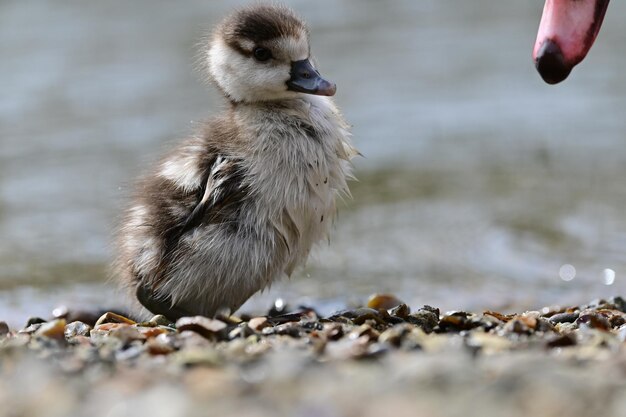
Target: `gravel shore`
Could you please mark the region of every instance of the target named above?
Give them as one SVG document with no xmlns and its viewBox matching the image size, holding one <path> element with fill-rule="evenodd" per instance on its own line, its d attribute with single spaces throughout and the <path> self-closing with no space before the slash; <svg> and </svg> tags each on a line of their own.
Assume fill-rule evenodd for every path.
<svg viewBox="0 0 626 417">
<path fill-rule="evenodd" d="M 141 324 L 114 313 L 98 315 L 57 309 L 52 320 L 32 318 L 23 329 L 11 329 L 0 323 L 0 416 L 123 416 L 127 415 L 180 416 L 398 416 L 590 416 L 616 417 L 626 415 L 626 301 L 619 297 L 579 306 L 557 307 L 506 315 L 495 312 L 443 312 L 428 306 L 413 310 L 391 295 L 374 295 L 364 307 L 344 311 L 322 318 L 311 308 L 288 309 L 280 302 L 263 317 L 234 316 L 213 318 L 186 317 L 173 324 L 161 315 Z"/>
</svg>

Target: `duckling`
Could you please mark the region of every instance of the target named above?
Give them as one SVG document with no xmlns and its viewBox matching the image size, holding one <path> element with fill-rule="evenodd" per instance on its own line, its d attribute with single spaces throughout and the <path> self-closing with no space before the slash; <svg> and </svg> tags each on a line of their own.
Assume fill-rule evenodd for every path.
<svg viewBox="0 0 626 417">
<path fill-rule="evenodd" d="M 336 198 L 350 193 L 346 181 L 352 178 L 350 160 L 358 153 L 351 143 L 349 127 L 330 97 L 336 93 L 336 86 L 321 76 L 312 60 L 307 26 L 291 9 L 281 5 L 255 5 L 237 10 L 218 25 L 201 53 L 201 68 L 226 99 L 228 106 L 223 113 L 211 118 L 192 136 L 182 141 L 158 163 L 153 171 L 142 179 L 118 232 L 117 276 L 138 302 L 153 314 L 162 314 L 173 320 L 190 315 L 212 316 L 227 311 L 234 312 L 250 297 L 283 276 L 288 276 L 305 262 L 314 244 L 327 238 L 336 213 Z"/>
</svg>

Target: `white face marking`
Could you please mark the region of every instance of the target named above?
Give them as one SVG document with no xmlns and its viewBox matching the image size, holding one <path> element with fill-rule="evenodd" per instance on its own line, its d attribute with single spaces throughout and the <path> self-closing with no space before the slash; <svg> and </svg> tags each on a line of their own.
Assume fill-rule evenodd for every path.
<svg viewBox="0 0 626 417">
<path fill-rule="evenodd" d="M 306 36 L 302 35 L 298 38 L 290 37 L 273 40 L 261 45 L 255 45 L 249 40 L 240 40 L 239 45 L 242 49 L 251 51 L 257 46 L 267 47 L 271 50 L 273 58 L 265 62 L 261 62 L 232 48 L 218 37 L 214 39 L 207 54 L 208 66 L 210 74 L 224 92 L 233 100 L 246 102 L 265 101 L 297 97 L 299 93 L 287 90 L 286 82 L 290 79 L 291 62 L 308 58 L 309 48 Z"/>
</svg>

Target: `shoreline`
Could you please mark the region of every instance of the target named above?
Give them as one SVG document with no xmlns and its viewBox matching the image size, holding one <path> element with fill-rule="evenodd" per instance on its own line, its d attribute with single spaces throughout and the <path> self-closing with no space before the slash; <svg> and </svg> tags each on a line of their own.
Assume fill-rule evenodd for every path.
<svg viewBox="0 0 626 417">
<path fill-rule="evenodd" d="M 132 411 L 155 415 L 200 415 L 208 409 L 226 415 L 311 415 L 322 416 L 351 415 L 508 416 L 536 415 L 549 416 L 622 415 L 626 410 L 626 302 L 621 296 L 557 310 L 549 308 L 515 314 L 458 312 L 444 313 L 433 307 L 426 306 L 413 310 L 392 295 L 372 296 L 367 305 L 322 317 L 309 307 L 290 312 L 278 303 L 262 317 L 186 317 L 173 324 L 160 315 L 140 324 L 114 313 L 83 315 L 79 322 L 77 312 L 56 310 L 57 319 L 49 321 L 33 318 L 24 329 L 15 330 L 0 324 L 0 404 L 0 416 L 81 415 L 124 415 Z"/>
</svg>

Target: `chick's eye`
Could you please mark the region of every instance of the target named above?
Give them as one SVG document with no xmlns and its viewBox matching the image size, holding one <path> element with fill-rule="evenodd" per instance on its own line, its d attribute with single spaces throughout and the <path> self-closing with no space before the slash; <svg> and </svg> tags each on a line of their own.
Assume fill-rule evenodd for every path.
<svg viewBox="0 0 626 417">
<path fill-rule="evenodd" d="M 262 47 L 257 47 L 253 50 L 253 54 L 256 60 L 261 61 L 265 61 L 269 60 L 272 56 L 271 52 L 269 49 Z"/>
</svg>

